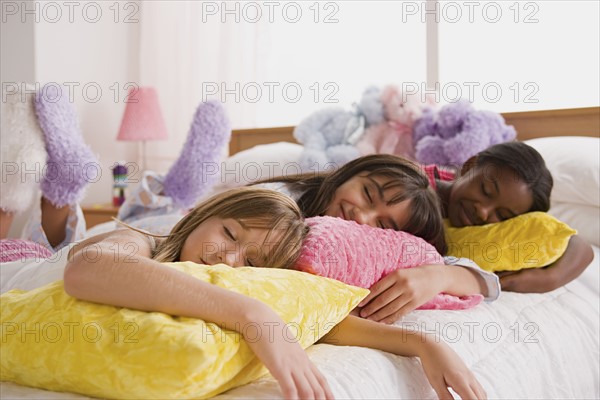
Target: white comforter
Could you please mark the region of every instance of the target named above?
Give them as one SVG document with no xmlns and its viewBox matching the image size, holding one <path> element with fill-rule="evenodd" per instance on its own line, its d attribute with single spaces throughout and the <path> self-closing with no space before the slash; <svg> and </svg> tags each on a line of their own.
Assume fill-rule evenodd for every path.
<svg viewBox="0 0 600 400">
<path fill-rule="evenodd" d="M 466 311 L 415 311 L 397 323 L 409 329 L 420 329 L 439 334 L 463 357 L 486 389 L 490 398 L 525 398 L 529 399 L 600 398 L 600 344 L 599 249 L 594 247 L 595 259 L 582 276 L 565 287 L 546 294 L 526 294 L 502 293 L 497 301 Z M 327 345 L 316 345 L 307 350 L 310 356 L 328 379 L 336 398 L 392 398 L 396 399 L 435 398 L 435 393 L 428 383 L 417 359 L 401 357 L 370 349 Z M 221 399 L 254 398 L 276 398 L 280 396 L 276 382 L 268 375 L 248 385 L 237 388 L 217 397 Z M 79 395 L 44 391 L 4 382 L 0 385 L 0 399 L 44 399 L 85 398 Z"/>
<path fill-rule="evenodd" d="M 528 294 L 502 293 L 499 299 L 493 303 L 480 305 L 470 311 L 415 311 L 398 323 L 410 329 L 417 328 L 438 333 L 460 354 L 486 389 L 489 398 L 516 399 L 585 399 L 600 398 L 599 320 L 599 299 L 598 248 L 594 248 L 596 258 L 584 275 L 567 286 L 545 294 Z M 428 384 L 418 361 L 364 348 L 316 345 L 308 350 L 311 358 L 327 377 L 337 398 L 379 398 L 414 399 L 437 398 Z M 249 385 L 232 390 L 218 397 L 222 399 L 255 398 L 276 398 L 278 394 L 276 382 L 269 375 Z"/>
</svg>

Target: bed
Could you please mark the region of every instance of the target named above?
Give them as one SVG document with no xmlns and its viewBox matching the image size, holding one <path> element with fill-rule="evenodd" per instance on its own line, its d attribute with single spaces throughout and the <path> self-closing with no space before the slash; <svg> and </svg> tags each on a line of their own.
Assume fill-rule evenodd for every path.
<svg viewBox="0 0 600 400">
<path fill-rule="evenodd" d="M 468 311 L 414 311 L 396 324 L 409 329 L 418 329 L 437 334 L 463 357 L 487 391 L 489 398 L 600 398 L 600 200 L 600 107 L 579 109 L 541 111 L 504 114 L 505 119 L 517 129 L 518 139 L 527 141 L 543 154 L 555 179 L 551 213 L 578 230 L 580 235 L 593 245 L 595 259 L 581 276 L 566 286 L 545 294 L 502 293 L 498 301 L 482 304 Z M 336 398 L 435 398 L 435 393 L 428 383 L 417 359 L 400 357 L 370 349 L 319 344 L 307 349 L 309 356 L 327 378 Z M 302 148 L 293 142 L 293 127 L 238 130 L 233 132 L 227 170 L 247 171 L 234 177 L 226 176 L 215 190 L 220 190 L 246 183 L 270 173 L 280 173 L 293 166 Z M 276 398 L 280 396 L 278 386 L 272 377 L 266 375 L 256 381 L 219 395 L 217 399 Z M 44 391 L 2 382 L 0 388 L 0 398 L 34 398 L 47 399 L 86 398 L 76 394 Z"/>
</svg>

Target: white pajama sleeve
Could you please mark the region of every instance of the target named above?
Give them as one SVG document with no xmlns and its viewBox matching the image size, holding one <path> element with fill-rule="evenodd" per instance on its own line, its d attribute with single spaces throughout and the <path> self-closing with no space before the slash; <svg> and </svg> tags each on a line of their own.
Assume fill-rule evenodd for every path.
<svg viewBox="0 0 600 400">
<path fill-rule="evenodd" d="M 499 297 L 501 290 L 499 281 L 499 277 L 495 274 L 484 270 L 477 264 L 473 261 L 467 258 L 459 258 L 451 256 L 446 256 L 444 259 L 446 265 L 451 265 L 464 267 L 478 274 L 485 282 L 487 289 L 487 294 L 484 298 L 485 301 L 490 302 L 495 300 Z"/>
</svg>

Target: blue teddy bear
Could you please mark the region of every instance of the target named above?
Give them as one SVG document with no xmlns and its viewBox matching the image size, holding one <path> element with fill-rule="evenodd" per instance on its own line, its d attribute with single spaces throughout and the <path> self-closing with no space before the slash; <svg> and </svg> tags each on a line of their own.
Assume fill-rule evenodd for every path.
<svg viewBox="0 0 600 400">
<path fill-rule="evenodd" d="M 381 91 L 378 87 L 370 87 L 365 90 L 359 103 L 350 111 L 337 107 L 320 110 L 315 112 L 300 122 L 294 130 L 294 136 L 298 142 L 303 144 L 304 148 L 299 161 L 301 167 L 304 172 L 315 171 L 322 171 L 333 166 L 338 167 L 360 156 L 360 152 L 355 146 L 356 142 L 361 138 L 365 130 L 370 126 L 384 121 L 384 114 L 380 99 Z"/>
</svg>

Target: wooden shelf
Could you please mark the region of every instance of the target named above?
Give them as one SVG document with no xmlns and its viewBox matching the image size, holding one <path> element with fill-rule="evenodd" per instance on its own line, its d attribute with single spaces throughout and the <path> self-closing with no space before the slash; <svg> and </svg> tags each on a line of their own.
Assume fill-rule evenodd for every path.
<svg viewBox="0 0 600 400">
<path fill-rule="evenodd" d="M 112 221 L 111 217 L 116 217 L 118 213 L 119 207 L 114 207 L 110 202 L 105 204 L 96 204 L 92 205 L 82 206 L 83 213 L 85 218 L 86 224 L 87 229 L 99 224 L 106 222 Z"/>
</svg>

